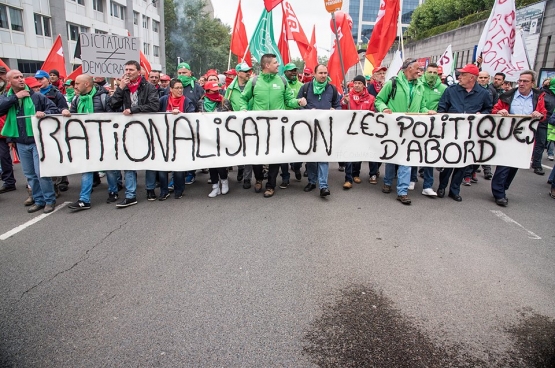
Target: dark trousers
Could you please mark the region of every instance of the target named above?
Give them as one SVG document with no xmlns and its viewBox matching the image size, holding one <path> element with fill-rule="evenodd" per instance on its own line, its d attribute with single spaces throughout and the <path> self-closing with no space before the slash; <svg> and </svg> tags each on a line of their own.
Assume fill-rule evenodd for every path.
<svg viewBox="0 0 555 368">
<path fill-rule="evenodd" d="M 2 171 L 1 178 L 4 182 L 4 186 L 11 187 L 15 186 L 16 181 L 13 172 L 13 167 L 12 158 L 10 153 L 10 149 L 7 143 L 5 138 L 0 138 L 0 163 Z"/>
<path fill-rule="evenodd" d="M 209 172 L 211 181 L 212 184 L 216 184 L 218 183 L 220 179 L 225 181 L 228 177 L 228 172 L 227 167 L 221 167 L 219 168 L 209 168 Z"/>
<path fill-rule="evenodd" d="M 369 175 L 372 176 L 376 175 L 377 176 L 382 163 L 380 162 L 369 162 L 369 171 L 370 169 Z"/>
<path fill-rule="evenodd" d="M 277 176 L 278 175 L 281 164 L 269 164 L 268 179 L 266 186 L 267 189 L 275 189 Z M 255 177 L 255 181 L 263 181 L 263 165 L 253 165 L 253 170 Z"/>
<path fill-rule="evenodd" d="M 536 132 L 535 139 L 534 148 L 532 158 L 532 168 L 542 168 L 541 160 L 547 143 L 547 126 L 544 122 L 544 124 L 539 124 Z"/>
<path fill-rule="evenodd" d="M 439 185 L 439 189 L 445 189 L 449 183 L 449 179 L 451 176 L 451 183 L 450 188 L 448 192 L 454 195 L 460 195 L 460 187 L 464 176 L 465 168 L 446 168 L 441 172 L 439 177 L 440 181 Z"/>
<path fill-rule="evenodd" d="M 513 180 L 519 168 L 508 167 L 504 166 L 497 166 L 491 183 L 492 193 L 495 199 L 499 199 L 506 198 L 505 191 L 509 189 L 509 187 Z"/>
</svg>

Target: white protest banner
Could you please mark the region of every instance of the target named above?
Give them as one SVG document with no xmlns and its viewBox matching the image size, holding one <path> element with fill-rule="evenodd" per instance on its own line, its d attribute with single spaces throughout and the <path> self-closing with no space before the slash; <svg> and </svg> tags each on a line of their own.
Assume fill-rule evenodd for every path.
<svg viewBox="0 0 555 368">
<path fill-rule="evenodd" d="M 107 34 L 98 34 L 80 33 L 81 54 L 83 73 L 96 76 L 120 78 L 124 73 L 124 65 L 127 61 L 132 60 L 139 61 L 140 42 L 138 37 L 132 37 Z"/>
<path fill-rule="evenodd" d="M 447 48 L 445 52 L 441 55 L 437 62 L 438 65 L 442 66 L 443 70 L 443 75 L 447 76 L 450 75 L 454 75 L 454 62 L 452 50 L 452 45 L 450 44 Z"/>
<path fill-rule="evenodd" d="M 59 176 L 83 172 L 113 170 L 134 170 L 183 171 L 211 167 L 223 167 L 245 164 L 263 164 L 293 162 L 325 162 L 380 161 L 412 166 L 461 167 L 473 164 L 488 164 L 527 168 L 532 154 L 534 135 L 538 120 L 530 117 L 514 116 L 445 114 L 423 115 L 386 114 L 363 111 L 306 110 L 302 111 L 262 111 L 194 114 L 140 114 L 128 116 L 112 113 L 75 115 L 71 117 L 49 116 L 41 119 L 33 118 L 33 130 L 39 153 L 41 176 Z"/>
<path fill-rule="evenodd" d="M 482 62 L 481 67 L 483 71 L 487 71 L 491 75 L 500 72 L 507 74 L 505 80 L 513 82 L 519 79 L 520 71 L 525 70 L 527 66 L 513 58 L 513 51 L 516 40 L 516 21 L 515 0 L 495 0 L 492 11 L 481 36 L 477 49 L 478 54 L 482 54 Z"/>
</svg>

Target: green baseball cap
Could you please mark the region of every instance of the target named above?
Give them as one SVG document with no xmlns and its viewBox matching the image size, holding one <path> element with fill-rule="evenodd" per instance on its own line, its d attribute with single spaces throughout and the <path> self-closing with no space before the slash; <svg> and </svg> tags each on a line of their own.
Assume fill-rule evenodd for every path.
<svg viewBox="0 0 555 368">
<path fill-rule="evenodd" d="M 252 68 L 247 63 L 243 62 L 236 65 L 235 70 L 238 72 L 246 72 L 251 70 Z"/>
<path fill-rule="evenodd" d="M 290 71 L 296 69 L 298 69 L 297 65 L 293 63 L 289 63 L 284 66 L 284 71 Z"/>
</svg>

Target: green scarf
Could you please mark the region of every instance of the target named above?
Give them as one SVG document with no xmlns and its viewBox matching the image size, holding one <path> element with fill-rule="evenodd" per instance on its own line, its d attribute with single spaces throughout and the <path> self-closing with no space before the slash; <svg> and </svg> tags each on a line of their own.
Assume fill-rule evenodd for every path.
<svg viewBox="0 0 555 368">
<path fill-rule="evenodd" d="M 2 130 L 1 135 L 8 137 L 19 137 L 19 133 L 17 119 L 17 112 L 16 103 L 10 107 L 6 116 L 5 124 Z M 26 133 L 28 137 L 33 137 L 33 132 L 32 127 L 31 120 L 30 116 L 34 116 L 36 112 L 34 103 L 30 97 L 26 97 L 21 100 L 17 100 L 19 104 L 23 103 L 23 115 L 26 116 L 25 121 L 26 129 Z M 14 94 L 11 87 L 6 96 L 10 96 Z M 25 84 L 25 90 L 29 90 L 29 89 Z"/>
<path fill-rule="evenodd" d="M 313 94 L 319 96 L 319 100 L 321 100 L 322 95 L 324 91 L 327 86 L 328 82 L 332 81 L 330 80 L 332 79 L 328 77 L 326 81 L 322 83 L 321 83 L 316 80 L 316 78 L 313 79 Z"/>
<path fill-rule="evenodd" d="M 95 87 L 93 87 L 91 91 L 88 94 L 84 95 L 80 95 L 79 97 L 77 109 L 77 113 L 94 113 L 93 97 L 96 95 L 97 91 Z"/>
<path fill-rule="evenodd" d="M 272 81 L 273 79 L 277 74 L 275 73 L 261 73 L 260 76 L 264 81 L 268 83 Z"/>
<path fill-rule="evenodd" d="M 213 101 L 206 97 L 202 99 L 205 101 L 203 101 L 204 107 L 205 112 L 214 112 L 218 103 L 218 102 Z"/>
<path fill-rule="evenodd" d="M 299 80 L 295 77 L 294 79 L 290 80 L 288 80 L 289 85 L 293 87 L 299 83 L 300 83 Z"/>
<path fill-rule="evenodd" d="M 75 91 L 74 88 L 70 87 L 67 87 L 66 90 L 66 100 L 69 104 L 72 101 L 75 95 Z"/>
<path fill-rule="evenodd" d="M 426 78 L 424 78 L 429 87 L 432 88 L 435 86 L 439 77 L 437 74 L 425 73 L 424 76 Z"/>
<path fill-rule="evenodd" d="M 184 87 L 188 85 L 190 85 L 194 90 L 194 84 L 196 80 L 197 79 L 191 76 L 181 75 L 179 75 L 178 78 L 182 83 Z"/>
</svg>

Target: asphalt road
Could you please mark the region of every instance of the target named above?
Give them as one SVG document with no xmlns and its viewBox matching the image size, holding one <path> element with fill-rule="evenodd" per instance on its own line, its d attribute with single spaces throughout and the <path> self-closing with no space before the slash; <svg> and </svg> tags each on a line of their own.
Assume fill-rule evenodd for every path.
<svg viewBox="0 0 555 368">
<path fill-rule="evenodd" d="M 421 196 L 421 180 L 410 194 L 414 204 L 405 206 L 395 200 L 395 194 L 381 194 L 381 185 L 370 185 L 365 171 L 362 182 L 349 191 L 342 190 L 343 176 L 332 162 L 329 179 L 331 196 L 322 200 L 316 191 L 304 193 L 305 178 L 267 200 L 233 180 L 229 195 L 209 199 L 208 175 L 197 174 L 198 182 L 187 187 L 183 199 L 147 202 L 143 184 L 138 189 L 139 204 L 122 210 L 105 203 L 107 188 L 105 180 L 92 194 L 92 210 L 73 213 L 65 206 L 0 242 L 0 366 L 15 367 L 445 367 L 555 367 L 555 201 L 548 196 L 547 176 L 539 177 L 530 170 L 520 170 L 508 194 L 509 208 L 497 207 L 491 198 L 490 183 L 484 180 L 462 189 L 463 202 Z M 27 213 L 21 202 L 26 198 L 21 171 L 17 171 L 18 190 L 0 195 L 0 236 L 41 215 Z M 69 190 L 61 195 L 58 204 L 78 200 L 80 176 L 71 176 Z"/>
</svg>

